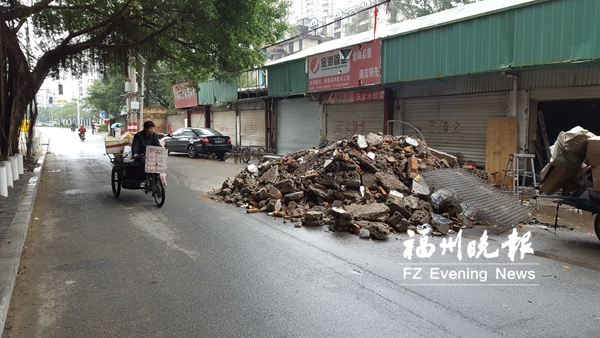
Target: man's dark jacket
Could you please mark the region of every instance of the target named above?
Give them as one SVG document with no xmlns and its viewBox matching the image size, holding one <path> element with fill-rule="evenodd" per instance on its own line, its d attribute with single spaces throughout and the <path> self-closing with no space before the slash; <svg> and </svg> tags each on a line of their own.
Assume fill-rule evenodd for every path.
<svg viewBox="0 0 600 338">
<path fill-rule="evenodd" d="M 161 146 L 158 139 L 158 134 L 154 133 L 147 137 L 145 130 L 143 130 L 136 133 L 133 140 L 132 147 L 132 155 L 141 154 L 145 154 L 147 146 Z"/>
</svg>

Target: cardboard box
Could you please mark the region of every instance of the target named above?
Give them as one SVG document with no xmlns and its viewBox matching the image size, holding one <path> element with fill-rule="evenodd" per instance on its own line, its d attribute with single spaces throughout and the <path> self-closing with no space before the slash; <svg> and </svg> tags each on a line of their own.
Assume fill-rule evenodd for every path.
<svg viewBox="0 0 600 338">
<path fill-rule="evenodd" d="M 540 192 L 550 195 L 557 191 L 561 189 L 566 182 L 570 182 L 576 177 L 580 170 L 581 169 L 570 169 L 549 165 L 549 168 L 545 168 L 547 171 L 541 183 Z"/>
<path fill-rule="evenodd" d="M 586 150 L 587 163 L 593 167 L 600 166 L 600 137 L 592 137 L 587 140 L 587 152 Z"/>
<path fill-rule="evenodd" d="M 592 177 L 593 181 L 593 191 L 597 191 L 600 192 L 600 166 L 595 166 L 591 168 Z"/>
</svg>

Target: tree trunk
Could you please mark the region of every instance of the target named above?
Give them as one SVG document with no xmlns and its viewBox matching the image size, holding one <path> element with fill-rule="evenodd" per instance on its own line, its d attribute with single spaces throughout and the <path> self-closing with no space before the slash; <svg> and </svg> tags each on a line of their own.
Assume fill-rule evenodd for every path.
<svg viewBox="0 0 600 338">
<path fill-rule="evenodd" d="M 20 48 L 18 39 L 14 32 L 7 27 L 4 23 L 0 23 L 0 139 L 0 155 L 9 156 L 13 155 L 19 152 L 19 147 L 20 127 L 26 113 L 28 104 L 33 102 L 36 94 L 41 85 L 46 74 L 38 74 L 34 77 L 29 66 L 27 59 Z"/>
</svg>

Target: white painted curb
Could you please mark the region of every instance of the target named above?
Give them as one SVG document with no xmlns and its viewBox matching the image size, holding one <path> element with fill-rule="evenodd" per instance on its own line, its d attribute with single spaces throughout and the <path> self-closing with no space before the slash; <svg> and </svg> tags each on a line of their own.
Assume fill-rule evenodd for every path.
<svg viewBox="0 0 600 338">
<path fill-rule="evenodd" d="M 42 173 L 48 146 L 44 145 L 42 150 L 42 154 L 37 161 L 38 167 L 35 168 L 34 175 L 29 181 L 26 188 L 25 195 L 19 204 L 14 218 L 0 246 L 0 280 L 0 322 L 4 328 L 17 275 L 21 256 L 25 241 L 33 209 L 35 199 L 39 184 L 40 177 Z M 0 330 L 0 338 L 2 334 Z"/>
</svg>

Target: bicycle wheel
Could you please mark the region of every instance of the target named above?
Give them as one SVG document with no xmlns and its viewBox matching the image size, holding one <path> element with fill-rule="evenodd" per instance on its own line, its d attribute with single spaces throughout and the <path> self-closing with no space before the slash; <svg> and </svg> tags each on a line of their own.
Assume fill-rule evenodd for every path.
<svg viewBox="0 0 600 338">
<path fill-rule="evenodd" d="M 119 197 L 121 190 L 122 179 L 121 178 L 121 173 L 118 171 L 116 167 L 112 167 L 111 180 L 111 185 L 114 198 L 115 197 Z"/>
<path fill-rule="evenodd" d="M 250 148 L 243 148 L 241 154 L 241 159 L 243 163 L 249 163 L 251 155 L 251 151 Z"/>
<path fill-rule="evenodd" d="M 260 161 L 258 162 L 262 162 L 266 153 L 266 149 L 263 147 L 261 147 L 257 149 L 257 159 Z"/>
<path fill-rule="evenodd" d="M 153 196 L 156 203 L 158 207 L 162 207 L 165 201 L 165 188 L 162 181 L 161 177 L 158 174 L 154 177 L 153 182 L 154 186 L 153 191 Z"/>
</svg>

